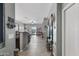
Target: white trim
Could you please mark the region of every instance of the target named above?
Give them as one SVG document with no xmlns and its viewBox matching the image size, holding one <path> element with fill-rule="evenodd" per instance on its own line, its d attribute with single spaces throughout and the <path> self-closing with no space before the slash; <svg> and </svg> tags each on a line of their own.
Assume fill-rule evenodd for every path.
<svg viewBox="0 0 79 59">
<path fill-rule="evenodd" d="M 65 28 L 65 11 L 66 11 L 71 7 L 73 7 L 71 6 L 75 4 L 73 3 L 71 3 L 69 4 L 63 8 L 62 13 L 62 56 L 65 56 L 65 34 L 64 36 Z"/>
</svg>

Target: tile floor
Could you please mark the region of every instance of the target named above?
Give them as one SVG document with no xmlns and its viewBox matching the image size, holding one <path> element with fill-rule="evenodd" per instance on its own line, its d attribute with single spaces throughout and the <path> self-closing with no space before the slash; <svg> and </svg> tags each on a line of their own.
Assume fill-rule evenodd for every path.
<svg viewBox="0 0 79 59">
<path fill-rule="evenodd" d="M 43 39 L 42 37 L 34 35 L 32 35 L 31 38 L 31 40 L 29 44 L 23 52 L 19 52 L 19 56 L 50 56 L 51 54 L 48 50 L 47 52 L 46 43 L 46 39 Z"/>
</svg>

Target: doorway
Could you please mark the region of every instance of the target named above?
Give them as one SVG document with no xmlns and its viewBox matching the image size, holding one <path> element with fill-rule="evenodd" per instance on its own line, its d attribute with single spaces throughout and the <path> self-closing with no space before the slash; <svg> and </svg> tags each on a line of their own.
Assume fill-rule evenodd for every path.
<svg viewBox="0 0 79 59">
<path fill-rule="evenodd" d="M 32 26 L 32 35 L 36 35 L 37 28 L 35 27 L 37 26 Z"/>
<path fill-rule="evenodd" d="M 4 4 L 2 3 L 0 3 L 0 48 L 4 47 L 5 43 L 5 25 L 4 22 L 5 24 L 4 17 Z"/>
</svg>

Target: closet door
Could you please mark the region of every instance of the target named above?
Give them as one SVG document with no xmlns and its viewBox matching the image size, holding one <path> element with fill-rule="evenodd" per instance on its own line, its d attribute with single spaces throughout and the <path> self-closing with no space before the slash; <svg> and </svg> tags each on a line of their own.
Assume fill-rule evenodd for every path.
<svg viewBox="0 0 79 59">
<path fill-rule="evenodd" d="M 62 27 L 63 31 L 63 35 L 62 33 L 63 37 L 62 35 L 63 39 L 62 38 L 63 42 L 62 40 L 63 44 L 61 45 L 65 45 L 61 48 L 64 48 L 63 53 L 64 51 L 64 55 L 68 56 L 72 56 L 79 55 L 79 4 L 71 4 L 65 8 L 63 12 L 64 17 L 63 15 L 64 18 L 62 19 L 64 20 L 62 25 L 65 25 Z M 63 28 L 64 28 L 65 29 L 63 29 Z"/>
</svg>

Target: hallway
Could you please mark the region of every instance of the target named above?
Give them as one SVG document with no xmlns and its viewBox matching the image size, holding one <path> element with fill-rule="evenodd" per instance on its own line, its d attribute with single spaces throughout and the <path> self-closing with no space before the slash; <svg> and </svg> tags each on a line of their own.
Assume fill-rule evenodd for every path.
<svg viewBox="0 0 79 59">
<path fill-rule="evenodd" d="M 28 46 L 29 47 L 26 47 L 25 51 L 21 52 L 19 52 L 19 56 L 50 56 L 51 55 L 49 51 L 47 51 L 46 44 L 46 40 L 42 38 L 41 37 L 41 36 L 32 35 L 31 38 L 31 40 Z"/>
<path fill-rule="evenodd" d="M 79 3 L 10 3 L 12 4 L 8 3 L 0 3 L 0 56 L 79 56 Z M 41 36 L 38 36 L 39 35 Z"/>
<path fill-rule="evenodd" d="M 28 3 L 30 4 L 24 3 L 20 4 L 16 3 L 15 6 L 15 17 L 16 21 L 15 19 L 16 23 L 16 28 L 15 32 L 16 31 L 20 32 L 19 36 L 20 35 L 18 40 L 20 41 L 19 44 L 15 44 L 18 45 L 19 45 L 20 51 L 24 50 L 22 51 L 24 52 L 19 52 L 20 57 L 21 56 L 50 56 L 50 55 L 54 53 L 52 52 L 48 52 L 50 51 L 53 50 L 53 44 L 50 42 L 53 42 L 53 34 L 52 35 L 53 31 L 53 26 L 55 26 L 55 24 L 52 24 L 56 22 L 53 18 L 54 16 L 54 14 L 50 12 L 51 8 L 49 7 L 56 6 L 56 4 L 48 3 L 44 4 L 46 3 L 41 4 L 41 3 L 36 4 Z M 32 35 L 31 37 L 30 36 L 30 34 L 35 34 L 42 35 L 42 37 L 40 36 Z M 32 39 L 29 39 L 29 37 L 31 38 Z M 55 41 L 56 39 L 56 38 L 54 39 Z M 41 38 L 44 37 L 43 39 Z M 27 42 L 30 41 L 29 43 Z M 50 50 L 48 51 L 46 50 Z M 49 38 L 50 37 L 52 38 Z"/>
</svg>

